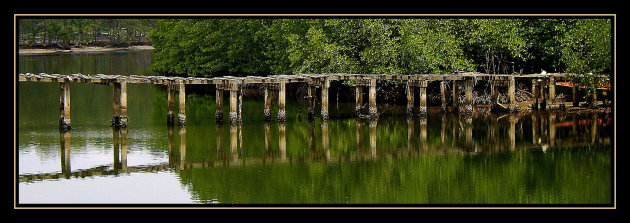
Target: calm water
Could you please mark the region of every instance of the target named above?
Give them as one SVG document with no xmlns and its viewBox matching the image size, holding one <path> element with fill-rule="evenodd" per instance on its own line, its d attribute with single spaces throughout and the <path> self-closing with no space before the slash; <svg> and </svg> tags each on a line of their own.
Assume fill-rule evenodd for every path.
<svg viewBox="0 0 630 223">
<path fill-rule="evenodd" d="M 503 114 L 483 115 L 468 119 L 454 115 L 430 114 L 426 121 L 384 116 L 376 122 L 337 117 L 351 113 L 353 105 L 331 102 L 331 120 L 326 123 L 297 117 L 298 111 L 306 111 L 306 104 L 288 96 L 286 125 L 263 122 L 263 98 L 243 97 L 243 126 L 215 125 L 215 101 L 213 95 L 188 94 L 186 102 L 187 127 L 166 127 L 166 91 L 165 87 L 146 85 L 128 85 L 128 107 L 129 127 L 123 131 L 109 127 L 112 116 L 112 88 L 106 85 L 73 84 L 71 88 L 72 131 L 63 133 L 58 130 L 59 84 L 20 82 L 18 86 L 18 200 L 19 204 L 270 204 L 432 204 L 610 204 L 612 200 L 612 118 L 604 114 L 537 113 L 533 115 L 511 116 Z M 152 56 L 150 51 L 20 56 L 20 72 L 134 74 L 148 74 Z"/>
</svg>

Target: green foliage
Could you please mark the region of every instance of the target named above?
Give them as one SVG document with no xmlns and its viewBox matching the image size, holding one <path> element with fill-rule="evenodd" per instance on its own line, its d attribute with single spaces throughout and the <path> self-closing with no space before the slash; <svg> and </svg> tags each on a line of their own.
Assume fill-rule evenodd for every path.
<svg viewBox="0 0 630 223">
<path fill-rule="evenodd" d="M 90 42 L 97 41 L 97 36 L 103 36 L 107 38 L 110 43 L 128 43 L 134 41 L 138 41 L 147 35 L 153 29 L 155 21 L 154 19 L 81 19 L 68 18 L 64 19 L 18 19 L 18 31 L 20 35 L 20 43 L 28 45 L 39 43 L 43 44 L 54 43 L 62 44 L 67 46 L 74 45 L 82 45 Z"/>
<path fill-rule="evenodd" d="M 458 71 L 474 71 L 499 74 L 514 73 L 565 72 L 581 74 L 574 79 L 584 85 L 595 85 L 593 77 L 587 77 L 588 72 L 594 75 L 611 74 L 611 20 L 606 18 L 598 19 L 572 19 L 523 18 L 513 19 L 491 18 L 451 19 L 397 19 L 363 18 L 341 19 L 278 19 L 257 18 L 249 19 L 19 19 L 20 42 L 31 44 L 36 43 L 85 44 L 96 40 L 98 36 L 105 37 L 112 43 L 128 43 L 148 34 L 155 48 L 155 58 L 152 69 L 162 74 L 200 76 L 289 74 L 308 73 L 418 74 L 427 73 L 450 73 Z"/>
</svg>

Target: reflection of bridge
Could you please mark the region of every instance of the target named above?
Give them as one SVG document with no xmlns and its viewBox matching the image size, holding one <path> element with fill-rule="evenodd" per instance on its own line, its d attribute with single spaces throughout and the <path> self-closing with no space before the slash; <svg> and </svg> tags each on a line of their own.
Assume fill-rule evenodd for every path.
<svg viewBox="0 0 630 223">
<path fill-rule="evenodd" d="M 567 81 L 569 74 L 496 75 L 473 73 L 465 73 L 436 75 L 336 74 L 323 74 L 275 75 L 264 77 L 257 77 L 253 76 L 243 77 L 189 78 L 156 76 L 89 75 L 75 74 L 69 75 L 47 74 L 19 74 L 19 81 L 48 82 L 61 82 L 60 109 L 60 128 L 65 129 L 71 128 L 70 117 L 70 83 L 87 83 L 112 85 L 114 89 L 113 116 L 112 122 L 115 126 L 126 127 L 128 122 L 127 113 L 127 97 L 126 84 L 153 84 L 166 85 L 168 93 L 167 103 L 168 109 L 167 119 L 168 123 L 174 123 L 174 92 L 179 90 L 179 106 L 178 121 L 180 125 L 186 125 L 185 92 L 186 84 L 211 85 L 216 85 L 216 122 L 222 122 L 223 90 L 230 90 L 230 120 L 233 125 L 241 122 L 242 98 L 241 89 L 249 84 L 262 84 L 265 89 L 265 107 L 263 113 L 266 120 L 271 120 L 272 91 L 278 90 L 278 122 L 284 122 L 286 115 L 285 105 L 286 83 L 308 83 L 308 98 L 309 104 L 308 115 L 309 119 L 315 118 L 314 108 L 317 88 L 321 88 L 321 120 L 328 120 L 328 90 L 331 81 L 353 81 L 356 85 L 356 112 L 360 117 L 363 106 L 363 88 L 368 87 L 369 105 L 369 117 L 373 119 L 379 118 L 376 103 L 376 89 L 377 81 L 405 83 L 408 102 L 407 109 L 409 115 L 414 115 L 414 106 L 415 88 L 419 93 L 419 105 L 418 112 L 419 116 L 425 116 L 427 111 L 427 87 L 430 82 L 439 82 L 443 110 L 448 111 L 449 101 L 454 110 L 467 114 L 473 113 L 473 89 L 478 80 L 487 81 L 490 87 L 491 104 L 495 106 L 498 102 L 499 90 L 494 87 L 507 87 L 507 94 L 509 102 L 506 106 L 510 111 L 519 110 L 516 99 L 516 81 L 531 83 L 532 104 L 530 108 L 537 110 L 556 109 L 556 81 Z M 446 95 L 449 88 L 452 95 L 452 99 Z M 578 106 L 574 93 L 574 106 Z M 463 90 L 464 96 L 459 95 Z"/>
<path fill-rule="evenodd" d="M 473 118 L 468 116 L 457 119 L 442 119 L 440 132 L 440 146 L 429 146 L 426 119 L 407 119 L 407 149 L 377 150 L 377 120 L 366 122 L 356 121 L 356 152 L 348 154 L 331 155 L 328 122 L 321 122 L 321 149 L 317 149 L 314 123 L 310 121 L 308 143 L 310 147 L 309 157 L 287 157 L 286 125 L 278 123 L 278 151 L 273 151 L 270 145 L 272 140 L 270 123 L 265 123 L 264 134 L 266 155 L 262 157 L 241 157 L 239 153 L 242 149 L 241 125 L 229 125 L 229 151 L 223 151 L 223 134 L 217 133 L 217 151 L 220 155 L 217 160 L 203 161 L 191 161 L 186 159 L 186 126 L 180 127 L 178 133 L 180 138 L 178 147 L 174 146 L 175 138 L 174 127 L 169 127 L 168 134 L 169 162 L 151 165 L 127 167 L 127 128 L 113 128 L 113 137 L 114 159 L 113 166 L 100 166 L 89 169 L 72 171 L 70 167 L 70 145 L 71 131 L 60 131 L 61 173 L 27 174 L 19 176 L 19 182 L 26 182 L 64 178 L 80 178 L 95 176 L 116 175 L 135 172 L 154 172 L 175 169 L 206 168 L 204 167 L 251 165 L 262 165 L 270 163 L 285 163 L 295 161 L 319 161 L 328 162 L 365 161 L 377 159 L 432 154 L 464 154 L 480 152 L 509 151 L 519 148 L 539 148 L 545 149 L 562 146 L 577 146 L 589 143 L 610 144 L 610 137 L 598 137 L 598 125 L 610 119 L 606 117 L 602 120 L 597 114 L 593 114 L 585 120 L 578 120 L 576 115 L 573 115 L 572 125 L 563 124 L 564 127 L 557 127 L 555 113 L 544 115 L 533 113 L 531 119 L 532 141 L 520 140 L 517 146 L 517 128 L 520 117 L 515 114 L 507 115 L 488 121 L 484 127 L 487 133 L 483 140 L 491 140 L 491 143 L 477 143 L 473 138 Z M 507 141 L 502 137 L 498 124 L 508 118 Z M 558 128 L 562 128 L 571 133 L 573 137 L 556 138 Z M 367 124 L 369 141 L 368 145 L 363 145 L 364 130 Z M 586 127 L 588 131 L 577 131 L 580 126 Z M 222 131 L 218 125 L 216 131 Z M 415 132 L 419 126 L 419 135 Z M 520 131 L 521 136 L 525 133 Z"/>
</svg>

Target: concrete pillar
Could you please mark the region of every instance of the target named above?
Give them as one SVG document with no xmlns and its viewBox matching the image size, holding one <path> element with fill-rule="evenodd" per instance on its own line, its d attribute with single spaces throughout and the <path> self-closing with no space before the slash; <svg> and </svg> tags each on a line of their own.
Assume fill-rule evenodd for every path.
<svg viewBox="0 0 630 223">
<path fill-rule="evenodd" d="M 407 104 L 407 110 L 408 116 L 413 116 L 414 104 L 414 87 L 410 84 L 412 83 L 408 82 L 406 87 L 407 99 L 408 103 Z"/>
<path fill-rule="evenodd" d="M 369 83 L 369 117 L 372 119 L 377 119 L 378 117 L 378 113 L 376 99 L 376 79 L 371 79 Z"/>
<path fill-rule="evenodd" d="M 555 98 L 555 78 L 553 77 L 549 77 L 548 84 L 548 91 L 549 95 L 547 103 L 547 108 L 548 110 L 552 110 L 556 109 Z"/>
<path fill-rule="evenodd" d="M 71 129 L 70 108 L 70 83 L 68 82 L 61 82 L 60 85 L 60 119 L 59 121 L 60 125 L 60 129 L 65 130 L 69 130 Z"/>
<path fill-rule="evenodd" d="M 465 103 L 463 113 L 468 114 L 472 114 L 473 110 L 473 101 L 472 97 L 473 91 L 473 85 L 474 83 L 472 79 L 468 79 L 466 80 L 465 81 Z"/>
<path fill-rule="evenodd" d="M 127 87 L 126 82 L 121 82 L 120 85 L 120 117 L 118 125 L 122 128 L 127 128 L 128 121 L 127 110 Z"/>
<path fill-rule="evenodd" d="M 426 81 L 422 81 L 420 86 L 418 87 L 419 93 L 419 102 L 420 102 L 419 106 L 419 110 L 418 115 L 422 117 L 426 117 L 427 113 L 427 90 L 428 82 Z"/>
<path fill-rule="evenodd" d="M 354 88 L 356 89 L 355 92 L 356 97 L 355 104 L 355 114 L 358 118 L 361 114 L 361 109 L 363 102 L 363 87 L 358 85 Z"/>
<path fill-rule="evenodd" d="M 309 85 L 308 88 L 308 100 L 309 104 L 308 111 L 308 118 L 309 120 L 313 120 L 315 117 L 314 109 L 315 105 L 316 91 L 316 87 L 313 85 Z"/>
<path fill-rule="evenodd" d="M 509 102 L 509 108 L 510 112 L 514 112 L 518 110 L 518 108 L 516 102 L 515 93 L 516 89 L 515 80 L 513 76 L 511 76 L 509 80 L 508 92 Z"/>
<path fill-rule="evenodd" d="M 223 121 L 223 90 L 221 89 L 217 86 L 216 93 L 216 98 L 215 96 L 216 104 L 216 108 L 215 115 L 216 123 L 222 123 Z"/>
<path fill-rule="evenodd" d="M 175 120 L 174 113 L 174 98 L 175 86 L 171 84 L 167 84 L 167 124 L 169 125 L 173 125 Z M 116 90 L 114 90 L 114 110 L 116 110 Z"/>
<path fill-rule="evenodd" d="M 186 99 L 185 85 L 182 81 L 179 85 L 179 107 L 178 122 L 180 126 L 185 126 L 186 124 L 186 105 L 185 107 Z"/>
<path fill-rule="evenodd" d="M 321 106 L 321 111 L 322 121 L 326 121 L 329 119 L 328 106 L 328 89 L 330 86 L 330 81 L 327 79 L 325 79 L 322 87 L 321 96 L 322 105 Z"/>
<path fill-rule="evenodd" d="M 447 85 L 446 81 L 441 81 L 440 84 L 441 102 L 441 107 L 443 111 L 443 112 L 447 112 L 448 108 L 448 106 L 446 98 L 446 89 Z"/>
<path fill-rule="evenodd" d="M 539 88 L 537 85 L 538 81 L 535 79 L 533 80 L 532 81 L 532 100 L 531 109 L 534 110 L 538 110 L 539 100 L 539 92 L 538 88 Z"/>
<path fill-rule="evenodd" d="M 232 125 L 239 124 L 240 122 L 238 112 L 238 94 L 240 93 L 238 90 L 238 86 L 235 84 L 230 83 L 230 92 L 230 122 Z"/>
<path fill-rule="evenodd" d="M 278 122 L 285 122 L 286 120 L 286 112 L 285 108 L 286 96 L 286 84 L 284 83 L 280 83 L 279 86 L 278 105 Z"/>
<path fill-rule="evenodd" d="M 271 114 L 272 98 L 272 94 L 271 87 L 268 83 L 265 87 L 264 94 L 264 120 L 267 121 L 271 121 Z"/>
<path fill-rule="evenodd" d="M 455 112 L 459 111 L 459 89 L 460 81 L 456 80 L 454 80 L 453 83 L 453 92 L 452 96 L 453 102 L 453 112 Z"/>
</svg>

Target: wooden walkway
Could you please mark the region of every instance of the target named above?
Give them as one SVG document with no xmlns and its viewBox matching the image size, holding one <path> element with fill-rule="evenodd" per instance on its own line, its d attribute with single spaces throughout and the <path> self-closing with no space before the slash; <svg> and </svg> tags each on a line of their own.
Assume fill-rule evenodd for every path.
<svg viewBox="0 0 630 223">
<path fill-rule="evenodd" d="M 265 108 L 263 112 L 266 120 L 271 120 L 271 91 L 278 91 L 278 105 L 279 109 L 277 118 L 278 122 L 284 122 L 286 118 L 285 104 L 286 98 L 286 83 L 308 83 L 309 119 L 315 118 L 316 88 L 321 88 L 321 120 L 328 120 L 328 91 L 331 81 L 354 81 L 356 85 L 356 112 L 358 116 L 363 103 L 364 88 L 368 88 L 369 106 L 368 118 L 375 119 L 379 118 L 376 103 L 376 83 L 384 81 L 406 83 L 406 88 L 408 103 L 407 109 L 409 115 L 414 115 L 414 93 L 417 88 L 419 92 L 419 106 L 417 115 L 426 116 L 427 88 L 429 82 L 435 81 L 440 82 L 442 108 L 446 111 L 450 101 L 455 111 L 466 114 L 473 113 L 473 106 L 472 96 L 474 84 L 479 80 L 488 81 L 491 87 L 491 104 L 497 104 L 498 91 L 494 87 L 507 87 L 509 102 L 506 106 L 510 111 L 518 111 L 515 95 L 516 87 L 516 81 L 526 81 L 532 84 L 532 92 L 533 98 L 532 109 L 547 109 L 552 110 L 557 108 L 555 100 L 555 81 L 568 81 L 568 74 L 535 74 L 519 75 L 485 74 L 468 72 L 452 74 L 428 74 L 406 75 L 382 74 L 310 74 L 234 77 L 228 76 L 209 78 L 152 76 L 128 75 L 130 76 L 98 74 L 94 75 L 74 74 L 67 75 L 53 74 L 35 74 L 27 73 L 18 75 L 19 81 L 43 82 L 59 82 L 61 87 L 60 102 L 60 129 L 71 129 L 70 112 L 70 84 L 75 83 L 88 83 L 106 85 L 111 85 L 114 90 L 113 112 L 112 125 L 125 128 L 128 122 L 127 113 L 127 84 L 145 84 L 166 85 L 168 90 L 168 109 L 167 120 L 169 124 L 174 124 L 174 103 L 175 91 L 179 94 L 179 106 L 178 121 L 179 125 L 186 125 L 185 98 L 185 85 L 215 85 L 217 109 L 215 113 L 217 122 L 222 122 L 223 91 L 230 91 L 230 124 L 241 124 L 242 98 L 241 89 L 252 84 L 263 84 L 265 91 Z M 459 100 L 461 88 L 465 89 L 463 100 Z M 452 94 L 447 96 L 447 85 L 451 86 Z M 446 100 L 452 96 L 452 100 Z"/>
</svg>

